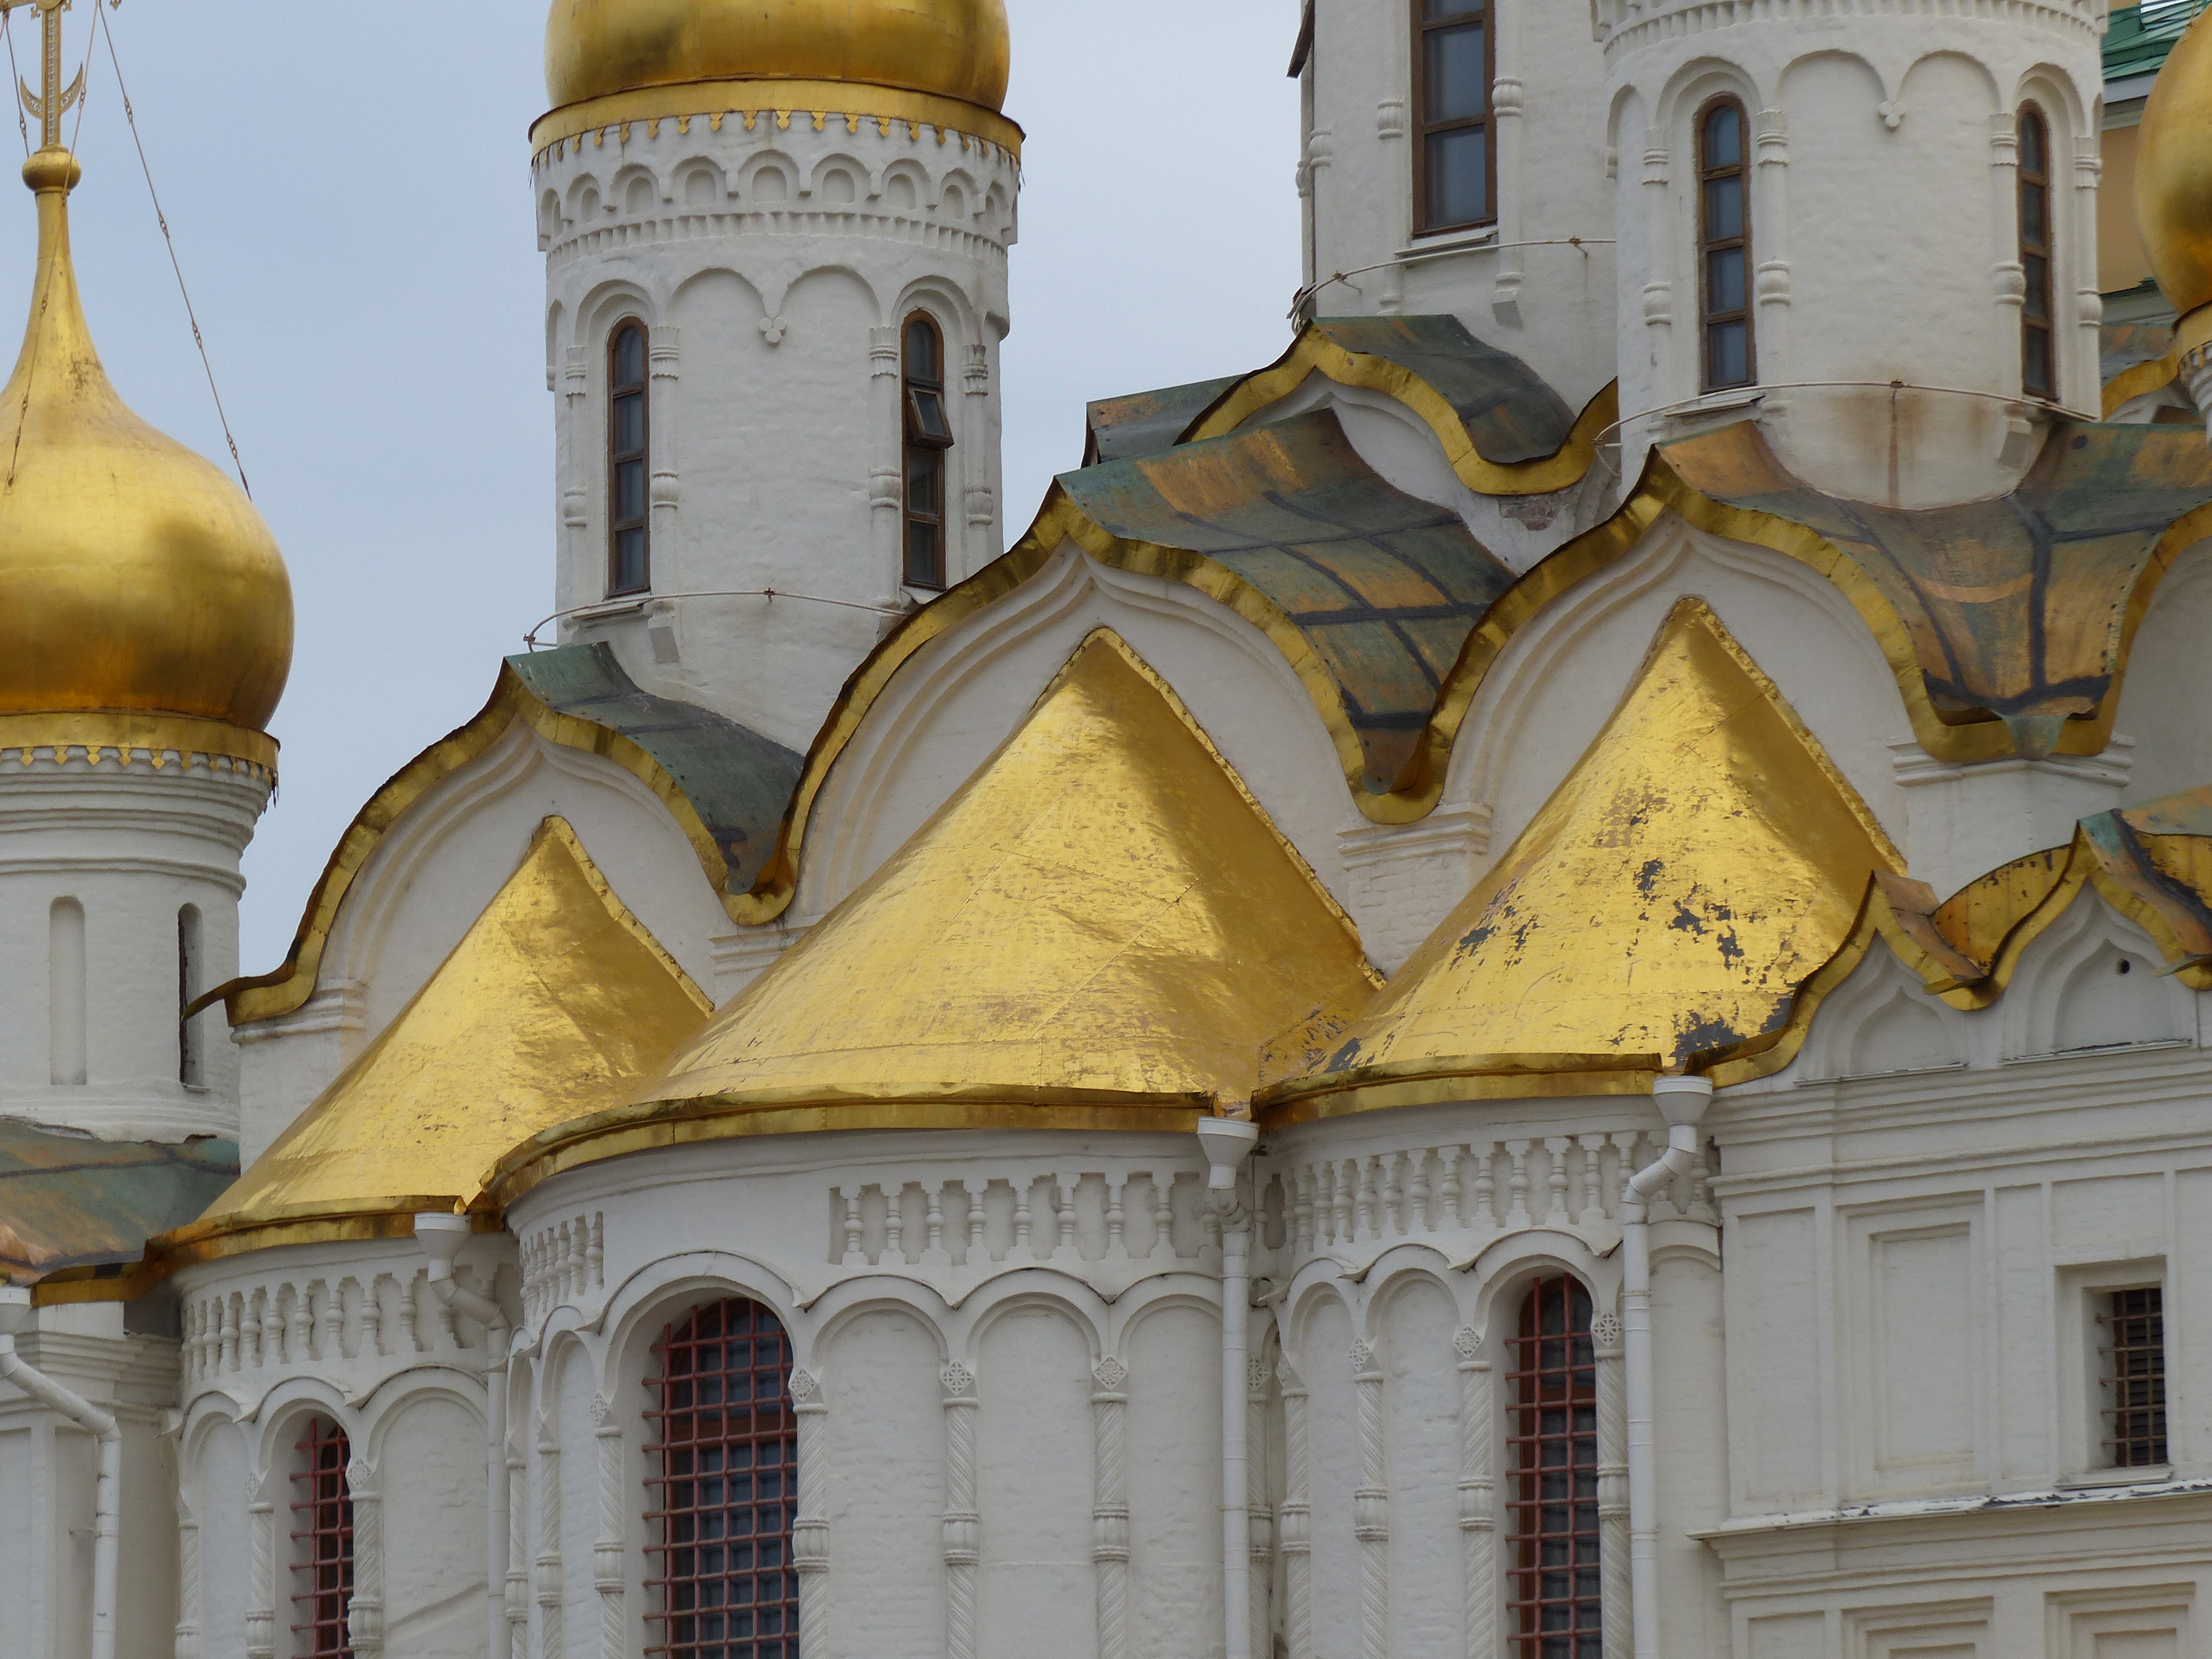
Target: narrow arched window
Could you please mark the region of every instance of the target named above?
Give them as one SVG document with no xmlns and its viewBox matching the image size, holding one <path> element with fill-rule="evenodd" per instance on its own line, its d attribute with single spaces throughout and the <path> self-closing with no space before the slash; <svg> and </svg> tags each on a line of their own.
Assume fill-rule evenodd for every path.
<svg viewBox="0 0 2212 1659">
<path fill-rule="evenodd" d="M 82 1085 L 88 1081 L 87 931 L 84 906 L 74 896 L 54 899 L 50 908 L 49 960 L 50 1081 L 56 1085 Z"/>
<path fill-rule="evenodd" d="M 610 342 L 608 436 L 609 465 L 609 568 L 607 590 L 610 597 L 647 591 L 650 586 L 650 513 L 648 467 L 650 427 L 647 330 L 642 324 L 632 319 L 618 325 Z"/>
<path fill-rule="evenodd" d="M 1590 1295 L 1577 1280 L 1564 1275 L 1539 1281 L 1522 1303 L 1508 1379 L 1510 1575 L 1514 1659 L 1601 1659 L 1602 1611 L 1600 1561 L 1596 1384 Z"/>
<path fill-rule="evenodd" d="M 306 1436 L 295 1444 L 299 1462 L 292 1476 L 295 1495 L 291 1506 L 294 1572 L 301 1587 L 293 1594 L 295 1653 L 303 1659 L 353 1659 L 349 1620 L 354 1586 L 354 1505 L 349 1483 L 349 1442 L 343 1430 L 325 1418 L 310 1419 Z"/>
<path fill-rule="evenodd" d="M 1419 229 L 1428 233 L 1493 222 L 1495 157 L 1491 138 L 1491 91 L 1494 73 L 1495 43 L 1488 0 L 1414 0 L 1415 93 L 1419 137 L 1414 155 Z"/>
<path fill-rule="evenodd" d="M 204 1061 L 200 1036 L 192 1020 L 185 1018 L 185 1012 L 201 993 L 203 978 L 203 933 L 201 911 L 194 905 L 182 906 L 178 915 L 179 1079 L 186 1087 L 198 1088 L 204 1085 Z"/>
<path fill-rule="evenodd" d="M 903 329 L 902 356 L 905 479 L 905 536 L 902 578 L 908 586 L 940 590 L 946 583 L 947 453 L 954 442 L 945 395 L 944 340 L 935 319 L 919 311 L 908 318 Z"/>
<path fill-rule="evenodd" d="M 1753 321 L 1750 305 L 1751 212 L 1747 163 L 1747 125 L 1741 103 L 1725 96 L 1706 106 L 1698 118 L 1697 151 L 1700 196 L 1698 222 L 1704 390 L 1713 391 L 1753 384 L 1756 367 Z"/>
<path fill-rule="evenodd" d="M 647 1518 L 659 1526 L 659 1541 L 648 1546 L 661 1607 L 649 1615 L 659 1628 L 659 1640 L 647 1652 L 675 1659 L 799 1659 L 799 1588 L 791 1551 L 796 1504 L 797 1424 L 788 1396 L 792 1355 L 783 1328 L 772 1311 L 750 1300 L 729 1299 L 702 1308 L 666 1330 L 653 1351 L 656 1365 L 646 1386 L 657 1398 L 647 1416 L 656 1432 L 647 1452 L 657 1471 L 647 1481 L 655 1498 Z"/>
<path fill-rule="evenodd" d="M 2023 394 L 2034 398 L 2057 398 L 2053 332 L 2050 132 L 2042 112 L 2031 104 L 2022 108 L 2018 119 L 2019 258 L 2023 274 L 2022 350 Z"/>
</svg>

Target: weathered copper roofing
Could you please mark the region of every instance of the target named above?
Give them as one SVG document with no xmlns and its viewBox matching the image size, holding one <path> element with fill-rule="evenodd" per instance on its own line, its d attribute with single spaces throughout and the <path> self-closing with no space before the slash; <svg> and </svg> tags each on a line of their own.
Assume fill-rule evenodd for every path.
<svg viewBox="0 0 2212 1659">
<path fill-rule="evenodd" d="M 632 681 L 606 642 L 529 653 L 507 659 L 507 665 L 546 706 L 620 734 L 644 750 L 681 788 L 728 863 L 727 889 L 738 892 L 750 887 L 775 848 L 775 832 L 804 763 L 799 754 L 711 710 L 645 692 Z"/>
<path fill-rule="evenodd" d="M 149 1257 L 165 1267 L 286 1244 L 406 1235 L 416 1212 L 483 1208 L 482 1175 L 509 1148 L 551 1124 L 617 1103 L 712 1012 L 712 1004 L 613 893 L 563 819 L 545 819 L 520 866 L 413 1000 L 197 1221 L 156 1239 Z"/>
<path fill-rule="evenodd" d="M 1460 479 L 1471 489 L 1487 495 L 1548 493 L 1578 483 L 1592 462 L 1596 438 L 1617 417 L 1616 397 L 1609 386 L 1577 416 L 1555 392 L 1517 357 L 1474 337 L 1455 316 L 1323 319 L 1309 324 L 1279 362 L 1242 380 L 1191 423 L 1185 441 L 1224 435 L 1296 391 L 1310 374 L 1391 395 L 1429 423 Z"/>
<path fill-rule="evenodd" d="M 270 973 L 232 981 L 201 1000 L 224 1000 L 233 1025 L 294 1012 L 313 995 L 324 949 L 354 881 L 392 826 L 438 783 L 479 757 L 520 721 L 550 743 L 602 756 L 634 774 L 659 799 L 690 840 L 704 873 L 736 921 L 767 921 L 752 908 L 749 890 L 779 850 L 778 828 L 802 772 L 800 757 L 710 711 L 644 693 L 635 685 L 604 643 L 540 652 L 507 659 L 486 706 L 475 718 L 426 750 L 386 782 L 356 816 L 315 886 L 285 962 Z"/>
<path fill-rule="evenodd" d="M 191 1219 L 238 1176 L 238 1146 L 232 1140 L 198 1137 L 180 1145 L 107 1141 L 10 1120 L 0 1120 L 0 1279 L 32 1284 L 64 1274 L 80 1279 L 112 1277 L 121 1266 L 139 1261 L 148 1238 Z"/>
<path fill-rule="evenodd" d="M 1257 429 L 1064 475 L 1058 483 L 1091 526 L 1124 543 L 1200 556 L 1255 592 L 1295 630 L 1297 647 L 1319 663 L 1360 746 L 1364 787 L 1379 793 L 1394 787 L 1467 636 L 1492 600 L 1512 583 L 1512 572 L 1478 543 L 1457 514 L 1398 491 L 1365 466 L 1330 410 L 1321 410 Z"/>
<path fill-rule="evenodd" d="M 1685 483 L 1707 497 L 1805 527 L 1850 560 L 1880 593 L 1903 628 L 1936 717 L 1949 726 L 2000 720 L 2010 732 L 2014 752 L 2033 757 L 2051 753 L 2070 720 L 2085 720 L 2102 711 L 2157 571 L 2209 527 L 2189 518 L 2212 501 L 2212 451 L 2194 428 L 2061 422 L 2021 483 L 2006 497 L 1934 508 L 1898 509 L 1824 494 L 1788 473 L 1750 421 L 1665 447 L 1664 461 Z"/>
<path fill-rule="evenodd" d="M 1087 436 L 1084 466 L 1158 453 L 1180 442 L 1190 424 L 1245 377 L 1232 376 L 1094 401 L 1086 406 Z"/>
<path fill-rule="evenodd" d="M 1776 1048 L 1802 1026 L 1798 991 L 1852 934 L 1870 874 L 1903 866 L 1879 825 L 1774 687 L 1699 600 L 1679 601 L 1619 708 L 1539 815 L 1369 1006 L 1323 1067 L 1262 1093 L 1268 1121 L 1294 1121 L 1386 1107 L 1498 1095 L 1641 1092 L 1662 1069 L 1710 1066 Z"/>
<path fill-rule="evenodd" d="M 631 1104 L 548 1129 L 509 1155 L 489 1186 L 502 1203 L 559 1170 L 639 1150 L 730 1137 L 825 1130 L 941 1127 L 1188 1131 L 1201 1115 L 1249 1100 L 1260 1082 L 1316 1065 L 1377 985 L 1354 929 L 1172 694 L 1116 636 L 1103 630 L 1085 641 L 1020 728 L 891 859 L 633 1091 Z"/>
</svg>

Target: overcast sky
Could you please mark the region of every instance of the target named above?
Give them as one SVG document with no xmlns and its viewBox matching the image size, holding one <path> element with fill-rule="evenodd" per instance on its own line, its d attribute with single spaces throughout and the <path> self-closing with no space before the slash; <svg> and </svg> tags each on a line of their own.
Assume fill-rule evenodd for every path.
<svg viewBox="0 0 2212 1659">
<path fill-rule="evenodd" d="M 390 773 L 482 707 L 500 661 L 552 604 L 551 400 L 544 386 L 543 282 L 527 178 L 527 125 L 544 106 L 540 52 L 546 0 L 366 7 L 277 0 L 134 0 L 109 13 L 134 106 L 257 501 L 284 546 L 298 601 L 298 645 L 290 685 L 273 726 L 283 746 L 282 793 L 247 856 L 242 962 L 250 973 L 279 962 L 313 883 L 351 815 Z M 1015 57 L 1007 112 L 1028 130 L 1021 243 L 1012 253 L 1012 333 L 1005 348 L 1007 523 L 1018 534 L 1055 473 L 1079 464 L 1087 398 L 1255 368 L 1281 351 L 1297 275 L 1296 86 L 1284 76 L 1297 25 L 1297 0 L 1009 0 Z M 94 64 L 74 223 L 88 313 L 106 366 L 127 401 L 155 425 L 221 459 L 223 445 L 101 44 Z M 27 191 L 0 212 L 0 329 L 24 316 L 35 234 Z M 82 52 L 91 7 L 78 0 L 70 15 L 71 58 Z M 13 44 L 24 71 L 36 63 L 21 15 Z"/>
</svg>

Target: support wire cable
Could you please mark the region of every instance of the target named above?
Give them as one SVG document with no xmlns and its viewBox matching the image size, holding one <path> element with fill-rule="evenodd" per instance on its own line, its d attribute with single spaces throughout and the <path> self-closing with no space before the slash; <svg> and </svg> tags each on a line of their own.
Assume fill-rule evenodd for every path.
<svg viewBox="0 0 2212 1659">
<path fill-rule="evenodd" d="M 229 424 L 166 215 L 161 203 L 124 78 L 107 11 L 120 3 L 120 0 L 110 0 L 106 8 L 94 1 L 94 18 L 106 40 L 125 112 L 169 258 L 227 444 L 243 491 L 251 501 L 252 493 L 236 440 Z"/>
<path fill-rule="evenodd" d="M 10 87 L 21 85 L 21 76 L 12 39 L 12 24 L 13 9 L 0 12 L 0 38 L 4 38 L 10 65 Z M 20 131 L 27 161 L 31 152 L 28 138 L 27 115 L 19 94 L 15 99 Z"/>
</svg>

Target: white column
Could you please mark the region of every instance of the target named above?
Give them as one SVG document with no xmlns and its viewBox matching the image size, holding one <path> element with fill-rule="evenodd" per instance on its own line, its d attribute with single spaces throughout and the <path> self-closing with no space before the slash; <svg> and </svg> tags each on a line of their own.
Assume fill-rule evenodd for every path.
<svg viewBox="0 0 2212 1659">
<path fill-rule="evenodd" d="M 565 1650 L 563 1567 L 562 1532 L 561 1452 L 555 1415 L 548 1411 L 539 1418 L 537 1470 L 538 1486 L 538 1549 L 536 1559 L 536 1600 L 539 1613 L 539 1650 L 543 1659 L 562 1659 Z"/>
<path fill-rule="evenodd" d="M 179 1535 L 179 1616 L 174 1632 L 174 1659 L 199 1659 L 201 1591 L 199 1528 L 180 1479 L 177 1501 Z"/>
<path fill-rule="evenodd" d="M 622 1429 L 619 1418 L 605 1395 L 595 1395 L 592 1407 L 597 1447 L 599 1496 L 599 1524 L 593 1551 L 593 1577 L 600 1610 L 602 1659 L 624 1659 L 629 1649 L 625 1601 L 625 1519 L 629 1492 L 623 1464 Z"/>
<path fill-rule="evenodd" d="M 1454 1343 L 1460 1382 L 1460 1430 L 1462 1468 L 1459 1486 L 1464 1602 L 1464 1627 L 1467 1659 L 1494 1659 L 1498 1625 L 1497 1594 L 1498 1576 L 1494 1459 L 1496 1432 L 1492 1366 L 1483 1352 L 1483 1333 L 1469 1327 L 1456 1333 Z"/>
<path fill-rule="evenodd" d="M 247 1659 L 275 1659 L 276 1649 L 274 1504 L 268 1493 L 269 1471 L 249 1474 L 247 1484 L 250 1534 L 252 1596 L 246 1618 Z"/>
<path fill-rule="evenodd" d="M 877 437 L 870 485 L 872 520 L 885 595 L 895 595 L 902 591 L 903 523 L 904 416 L 902 400 L 902 319 L 895 319 L 890 326 L 870 330 L 871 419 Z"/>
<path fill-rule="evenodd" d="M 1273 1511 L 1267 1501 L 1267 1461 L 1265 1455 L 1269 1370 L 1266 1358 L 1257 1353 L 1249 1358 L 1247 1380 L 1248 1528 L 1250 1572 L 1249 1587 L 1250 1659 L 1269 1659 L 1273 1652 L 1273 1621 L 1271 1618 L 1273 1568 L 1275 1549 Z"/>
<path fill-rule="evenodd" d="M 796 1425 L 797 1461 L 793 1563 L 799 1581 L 799 1638 L 803 1652 L 817 1656 L 828 1655 L 831 1600 L 827 1426 L 828 1407 L 818 1377 L 795 1367 L 790 1376 L 790 1389 Z"/>
<path fill-rule="evenodd" d="M 1311 1553 L 1310 1468 L 1309 1450 L 1308 1389 L 1286 1357 L 1279 1361 L 1277 1371 L 1285 1413 L 1285 1498 L 1279 1510 L 1279 1538 L 1285 1565 L 1285 1633 L 1290 1659 L 1313 1659 L 1310 1583 Z"/>
<path fill-rule="evenodd" d="M 2021 331 L 2026 290 L 2024 269 L 2019 258 L 2018 147 L 2016 117 L 2002 110 L 1989 117 L 1995 257 L 1992 265 L 1992 296 L 1995 315 L 1994 330 L 1995 390 L 2017 396 L 2022 390 Z"/>
<path fill-rule="evenodd" d="M 381 1506 L 374 1469 L 358 1457 L 349 1465 L 346 1474 L 353 1515 L 354 1587 L 348 1613 L 349 1643 L 356 1659 L 378 1659 L 385 1648 L 384 1549 L 381 1528 Z"/>
<path fill-rule="evenodd" d="M 1361 1659 L 1389 1659 L 1389 1526 L 1382 1376 L 1371 1346 L 1362 1339 L 1354 1342 L 1350 1357 L 1355 1376 L 1359 1455 L 1359 1485 L 1354 1494 L 1354 1532 L 1359 1546 L 1361 1589 Z"/>
<path fill-rule="evenodd" d="M 1129 1516 L 1127 1494 L 1125 1432 L 1127 1366 L 1120 1358 L 1108 1355 L 1094 1367 L 1094 1542 L 1098 1659 L 1124 1659 L 1127 1650 L 1127 1585 L 1129 1568 Z"/>
<path fill-rule="evenodd" d="M 1492 91 L 1492 136 L 1498 198 L 1494 204 L 1498 246 L 1492 300 L 1493 314 L 1501 325 L 1516 329 L 1523 325 L 1520 301 L 1525 270 L 1525 250 L 1513 246 L 1526 235 L 1524 216 L 1525 91 L 1522 76 L 1521 9 L 1527 0 L 1510 0 L 1493 8 L 1496 75 Z"/>
<path fill-rule="evenodd" d="M 2069 350 L 2059 343 L 2065 335 L 2054 328 L 2054 347 L 2064 354 L 2057 366 L 2062 403 L 2094 420 L 2101 416 L 2100 329 L 2104 310 L 2099 283 L 2098 208 L 2102 168 L 2100 137 L 2094 134 L 2075 137 L 2073 163 L 2073 221 L 2068 253 L 2075 280 L 2075 343 Z"/>
<path fill-rule="evenodd" d="M 1793 270 L 1790 257 L 1788 173 L 1789 155 L 1785 112 L 1777 107 L 1759 112 L 1754 137 L 1755 196 L 1751 228 L 1757 325 L 1756 347 L 1760 381 L 1777 384 L 1792 380 L 1788 324 L 1794 293 Z M 1784 404 L 1770 397 L 1764 407 L 1770 413 L 1778 412 Z"/>
<path fill-rule="evenodd" d="M 943 1521 L 943 1557 L 946 1570 L 946 1659 L 974 1659 L 977 1650 L 977 1579 L 980 1558 L 980 1516 L 977 1510 L 976 1475 L 976 1413 L 978 1407 L 975 1377 L 967 1367 L 956 1362 L 945 1367 L 941 1374 L 945 1426 L 947 1504 Z"/>
<path fill-rule="evenodd" d="M 1626 1403 L 1623 1323 L 1618 1316 L 1605 1311 L 1593 1320 L 1592 1337 L 1596 1370 L 1598 1449 L 1598 1502 L 1602 1614 L 1602 1644 L 1605 1659 L 1629 1659 L 1633 1649 L 1632 1553 L 1629 1525 Z"/>
</svg>

